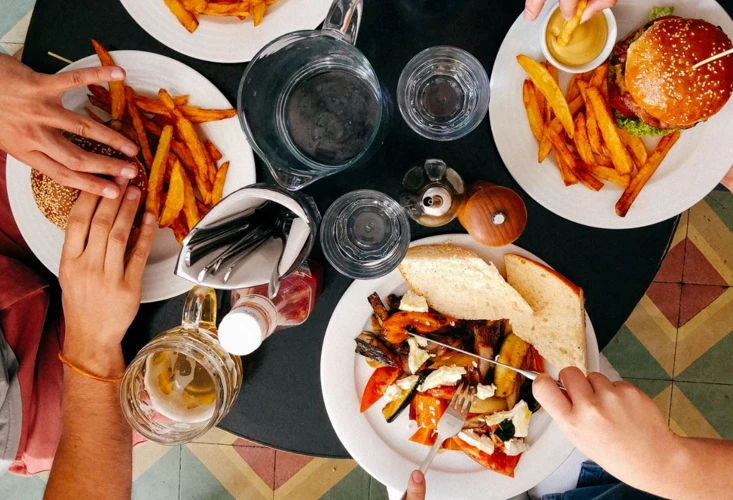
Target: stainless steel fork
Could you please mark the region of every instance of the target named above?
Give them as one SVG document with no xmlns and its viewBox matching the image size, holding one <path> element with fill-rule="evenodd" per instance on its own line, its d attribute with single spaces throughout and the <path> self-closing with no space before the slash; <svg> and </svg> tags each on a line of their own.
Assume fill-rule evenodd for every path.
<svg viewBox="0 0 733 500">
<path fill-rule="evenodd" d="M 462 429 L 467 418 L 473 397 L 474 388 L 464 382 L 459 388 L 438 423 L 436 440 L 426 457 L 419 468 L 424 475 L 432 463 L 434 458 L 444 441 L 458 434 Z M 401 498 L 401 500 L 406 500 L 406 492 Z"/>
</svg>

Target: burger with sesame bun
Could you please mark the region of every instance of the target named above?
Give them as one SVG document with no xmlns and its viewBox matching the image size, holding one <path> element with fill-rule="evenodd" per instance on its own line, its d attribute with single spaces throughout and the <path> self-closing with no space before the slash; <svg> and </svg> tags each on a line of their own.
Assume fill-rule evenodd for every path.
<svg viewBox="0 0 733 500">
<path fill-rule="evenodd" d="M 31 185 L 34 198 L 39 209 L 49 221 L 62 229 L 66 230 L 69 214 L 80 193 L 78 189 L 63 186 L 39 171 L 31 169 Z M 128 157 L 108 146 L 96 141 L 65 132 L 64 136 L 73 143 L 85 151 L 127 161 L 137 168 L 138 174 L 136 178 L 131 180 L 130 184 L 138 187 L 141 191 L 141 200 L 145 200 L 147 188 L 147 175 L 144 167 L 137 159 Z M 133 233 L 137 233 L 136 228 L 139 228 L 145 206 L 142 202 L 133 226 Z"/>
<path fill-rule="evenodd" d="M 733 54 L 693 69 L 693 65 L 710 57 L 733 47 L 731 40 L 720 28 L 702 20 L 676 17 L 662 12 L 662 16 L 654 19 L 624 39 L 617 43 L 610 59 L 609 84 L 609 99 L 619 126 L 638 136 L 653 135 L 665 135 L 676 130 L 687 129 L 710 118 L 723 108 L 733 92 Z"/>
</svg>

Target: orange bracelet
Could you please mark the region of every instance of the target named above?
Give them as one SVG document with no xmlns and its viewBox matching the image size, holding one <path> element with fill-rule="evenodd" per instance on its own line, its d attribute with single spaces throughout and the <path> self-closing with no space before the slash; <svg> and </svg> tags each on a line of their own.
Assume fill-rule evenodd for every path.
<svg viewBox="0 0 733 500">
<path fill-rule="evenodd" d="M 107 378 L 98 376 L 88 372 L 76 366 L 66 359 L 60 351 L 58 355 L 59 360 L 65 365 L 74 371 L 82 375 L 91 379 L 103 382 L 116 383 L 121 381 L 123 377 L 115 378 Z"/>
</svg>

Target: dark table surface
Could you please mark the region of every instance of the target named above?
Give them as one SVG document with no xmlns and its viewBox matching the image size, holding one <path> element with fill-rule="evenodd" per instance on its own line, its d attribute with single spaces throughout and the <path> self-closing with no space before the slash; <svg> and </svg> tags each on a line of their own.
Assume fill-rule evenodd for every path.
<svg viewBox="0 0 733 500">
<path fill-rule="evenodd" d="M 611 340 L 643 295 L 655 275 L 672 239 L 676 218 L 642 229 L 618 231 L 590 228 L 566 221 L 538 205 L 519 188 L 503 165 L 492 138 L 488 117 L 478 129 L 460 140 L 445 143 L 431 142 L 412 132 L 397 113 L 383 147 L 368 164 L 317 182 L 304 191 L 313 196 L 322 212 L 340 195 L 359 188 L 378 189 L 396 198 L 402 176 L 411 164 L 429 157 L 441 158 L 458 170 L 467 182 L 486 180 L 518 190 L 527 204 L 529 224 L 517 244 L 538 255 L 584 289 L 588 307 L 601 349 Z M 245 438 L 288 451 L 329 457 L 349 457 L 331 427 L 322 399 L 319 372 L 322 339 L 332 311 L 351 281 L 326 266 L 325 289 L 310 319 L 303 326 L 277 333 L 252 355 L 246 358 L 244 383 L 238 401 L 220 426 Z M 523 8 L 523 1 L 449 0 L 367 0 L 357 45 L 373 65 L 383 84 L 394 95 L 400 72 L 409 59 L 421 50 L 434 45 L 453 45 L 469 51 L 480 60 L 489 73 L 504 36 Z M 224 65 L 195 60 L 177 53 L 153 39 L 132 20 L 118 0 L 37 0 L 22 60 L 37 71 L 52 73 L 61 69 L 63 64 L 47 55 L 48 50 L 74 60 L 93 54 L 89 38 L 97 38 L 111 50 L 125 49 L 155 52 L 184 62 L 211 80 L 234 103 L 244 64 Z M 126 354 L 131 357 L 151 337 L 179 323 L 184 298 L 180 297 L 143 306 L 125 341 Z M 441 233 L 463 232 L 456 222 L 435 230 L 412 225 L 413 239 Z M 258 179 L 270 179 L 258 163 Z M 325 264 L 320 248 L 315 248 L 313 256 Z M 731 13 L 731 0 L 723 3 Z M 519 114 L 508 119 L 526 119 Z"/>
</svg>

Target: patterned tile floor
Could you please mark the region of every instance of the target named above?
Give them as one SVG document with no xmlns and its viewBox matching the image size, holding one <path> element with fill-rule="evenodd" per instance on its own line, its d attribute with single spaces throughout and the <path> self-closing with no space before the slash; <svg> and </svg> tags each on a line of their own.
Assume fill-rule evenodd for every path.
<svg viewBox="0 0 733 500">
<path fill-rule="evenodd" d="M 656 401 L 669 420 L 670 427 L 680 435 L 733 439 L 733 373 L 729 368 L 733 353 L 733 194 L 717 189 L 684 215 L 662 268 L 644 297 L 604 353 L 623 377 L 637 385 Z M 225 500 L 236 499 L 259 500 L 379 500 L 387 497 L 385 488 L 350 460 L 319 459 L 291 454 L 256 445 L 219 430 L 213 430 L 196 443 L 170 448 L 147 443 L 134 449 L 133 500 Z M 3 0 L 0 18 L 0 53 L 17 54 L 22 48 L 34 0 Z M 20 478 L 7 474 L 0 478 L 0 498 L 10 500 L 33 500 L 42 498 L 48 474 L 27 478 Z"/>
</svg>

